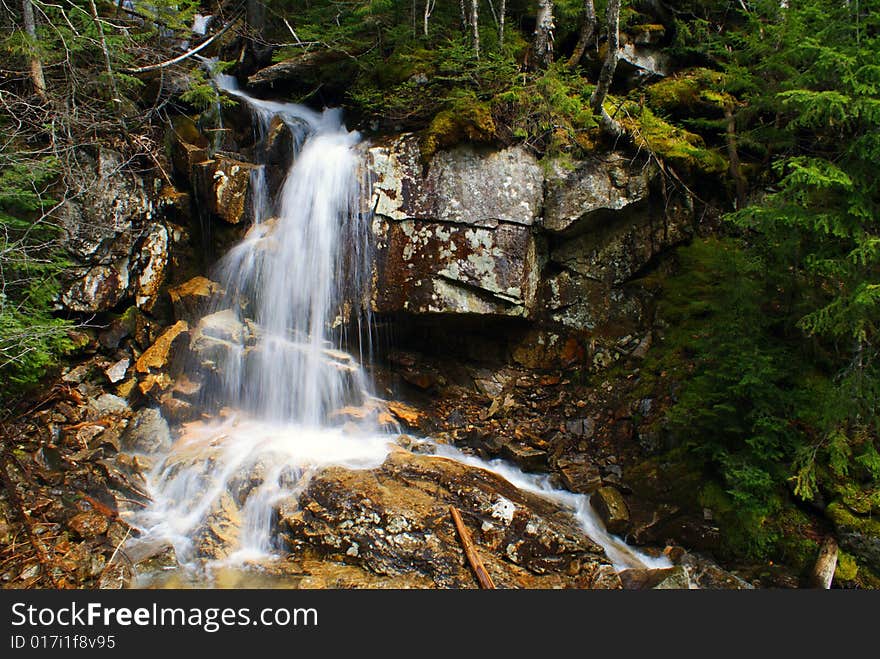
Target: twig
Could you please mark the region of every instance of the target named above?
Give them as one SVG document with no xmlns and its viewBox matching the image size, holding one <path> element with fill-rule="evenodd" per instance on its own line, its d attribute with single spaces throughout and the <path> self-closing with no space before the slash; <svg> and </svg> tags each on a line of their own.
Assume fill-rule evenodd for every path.
<svg viewBox="0 0 880 659">
<path fill-rule="evenodd" d="M 475 546 L 458 510 L 453 506 L 449 507 L 450 512 L 455 526 L 458 533 L 468 561 L 477 578 L 482 589 L 496 589 L 495 585 L 478 554 Z"/>
<path fill-rule="evenodd" d="M 163 62 L 138 68 L 126 69 L 124 71 L 129 74 L 139 74 L 159 70 L 183 61 L 202 51 L 231 28 L 234 23 L 238 20 L 238 16 L 235 16 L 218 32 L 198 46 L 186 52 L 179 56 Z"/>
<path fill-rule="evenodd" d="M 109 567 L 113 565 L 117 554 L 122 546 L 128 538 L 132 527 L 128 526 L 124 536 L 116 546 L 110 557 L 102 569 L 98 577 L 98 581 L 100 584 L 100 580 Z M 129 563 L 131 562 L 123 551 L 122 555 L 125 556 Z"/>
</svg>

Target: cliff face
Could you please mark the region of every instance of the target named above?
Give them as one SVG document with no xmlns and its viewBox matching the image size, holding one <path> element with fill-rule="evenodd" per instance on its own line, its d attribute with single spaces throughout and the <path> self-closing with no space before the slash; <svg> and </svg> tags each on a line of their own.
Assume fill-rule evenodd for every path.
<svg viewBox="0 0 880 659">
<path fill-rule="evenodd" d="M 541 163 L 522 146 L 497 150 L 465 144 L 436 154 L 423 167 L 416 136 L 404 134 L 366 147 L 367 163 L 374 177 L 371 207 L 375 215 L 373 227 L 377 242 L 376 283 L 371 304 L 378 313 L 508 316 L 528 319 L 538 330 L 581 333 L 610 343 L 645 330 L 643 298 L 626 286 L 662 252 L 686 239 L 692 230 L 693 216 L 686 198 L 670 205 L 661 199 L 657 168 L 649 161 L 616 152 L 599 152 L 585 161 Z"/>
</svg>

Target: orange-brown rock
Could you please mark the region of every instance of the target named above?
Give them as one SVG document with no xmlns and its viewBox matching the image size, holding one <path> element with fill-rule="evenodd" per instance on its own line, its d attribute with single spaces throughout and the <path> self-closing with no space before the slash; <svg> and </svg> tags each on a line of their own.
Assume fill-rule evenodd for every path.
<svg viewBox="0 0 880 659">
<path fill-rule="evenodd" d="M 392 416 L 405 425 L 411 428 L 418 428 L 422 419 L 422 414 L 417 408 L 398 401 L 389 401 L 386 406 Z"/>
<path fill-rule="evenodd" d="M 620 583 L 603 551 L 585 535 L 577 520 L 546 499 L 521 491 L 502 478 L 487 471 L 444 458 L 415 454 L 399 449 L 392 452 L 380 467 L 370 470 L 352 470 L 340 467 L 327 468 L 313 476 L 301 499 L 282 503 L 279 509 L 280 527 L 296 556 L 321 556 L 325 561 L 343 562 L 396 583 L 450 587 L 478 587 L 469 567 L 449 513 L 450 504 L 459 509 L 485 566 L 498 588 L 552 588 L 559 587 L 620 588 Z"/>
<path fill-rule="evenodd" d="M 153 370 L 161 370 L 166 368 L 175 342 L 181 335 L 189 330 L 189 326 L 186 321 L 180 320 L 163 332 L 156 340 L 137 360 L 135 366 L 137 373 L 146 374 Z"/>
<path fill-rule="evenodd" d="M 92 538 L 103 534 L 107 532 L 109 524 L 108 519 L 102 514 L 96 511 L 92 510 L 77 514 L 69 520 L 68 524 L 69 528 L 83 538 Z"/>
</svg>

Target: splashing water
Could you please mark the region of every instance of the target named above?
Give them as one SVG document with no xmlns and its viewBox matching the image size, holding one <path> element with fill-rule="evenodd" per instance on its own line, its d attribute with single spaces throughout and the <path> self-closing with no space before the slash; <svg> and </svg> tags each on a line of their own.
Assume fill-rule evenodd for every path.
<svg viewBox="0 0 880 659">
<path fill-rule="evenodd" d="M 253 170 L 250 189 L 253 224 L 244 239 L 219 262 L 214 277 L 224 289 L 197 330 L 212 343 L 217 382 L 205 388 L 204 408 L 217 411 L 214 421 L 187 424 L 169 454 L 148 476 L 153 503 L 134 520 L 143 533 L 134 546 L 170 540 L 181 563 L 234 564 L 265 557 L 273 553 L 273 515 L 280 501 L 298 496 L 315 470 L 331 465 L 360 469 L 378 467 L 387 456 L 395 436 L 382 431 L 377 420 L 379 405 L 357 360 L 341 347 L 355 345 L 362 360 L 370 358 L 367 305 L 362 302 L 370 269 L 369 213 L 362 212 L 364 168 L 358 155 L 359 134 L 346 130 L 336 109 L 317 113 L 303 106 L 256 99 L 239 90 L 233 78 L 217 76 L 219 86 L 245 103 L 254 117 L 255 143 L 264 146 L 274 124 L 284 122 L 292 135 L 293 160 L 274 202 L 270 199 L 264 166 Z M 590 507 L 588 497 L 552 488 L 548 478 L 528 475 L 500 461 L 486 462 L 431 441 L 437 454 L 496 473 L 521 489 L 545 496 L 571 511 L 591 538 L 602 546 L 617 566 L 662 566 L 669 562 L 640 554 L 606 531 Z M 217 550 L 206 556 L 195 539 L 214 534 Z M 213 522 L 232 512 L 238 517 L 234 530 Z M 356 418 L 338 412 L 344 409 L 358 409 Z M 354 337 L 345 336 L 345 328 L 354 326 Z"/>
</svg>

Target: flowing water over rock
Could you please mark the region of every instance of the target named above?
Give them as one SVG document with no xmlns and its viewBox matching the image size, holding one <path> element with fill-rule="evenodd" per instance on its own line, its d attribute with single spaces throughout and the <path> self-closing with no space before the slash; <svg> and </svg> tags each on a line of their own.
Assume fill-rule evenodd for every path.
<svg viewBox="0 0 880 659">
<path fill-rule="evenodd" d="M 247 105 L 254 118 L 258 150 L 280 118 L 291 134 L 292 163 L 275 199 L 269 198 L 265 165 L 251 171 L 252 228 L 218 265 L 215 276 L 221 290 L 191 333 L 189 350 L 194 356 L 187 378 L 200 383 L 205 420 L 184 424 L 172 448 L 160 456 L 148 479 L 153 503 L 133 521 L 144 533 L 128 549 L 148 553 L 151 545 L 170 541 L 178 562 L 193 568 L 260 562 L 287 549 L 308 546 L 321 519 L 326 527 L 316 542 L 326 554 L 360 562 L 374 573 L 397 576 L 406 560 L 440 561 L 453 540 L 439 533 L 439 523 L 424 520 L 444 513 L 444 505 L 477 506 L 486 537 L 497 537 L 501 556 L 538 574 L 550 564 L 571 564 L 593 555 L 593 568 L 606 560 L 591 549 L 597 543 L 616 567 L 657 567 L 670 564 L 664 559 L 641 555 L 607 532 L 589 505 L 589 497 L 555 489 L 546 478 L 529 475 L 501 462 L 488 463 L 431 440 L 409 441 L 418 455 L 404 451 L 382 401 L 375 397 L 361 364 L 370 359 L 370 322 L 367 299 L 371 259 L 364 165 L 360 161 L 357 133 L 347 131 L 337 110 L 317 113 L 302 106 L 254 99 L 239 90 L 232 79 L 220 76 L 218 85 Z M 326 473 L 357 484 L 344 470 L 370 471 L 380 482 L 401 476 L 401 453 L 430 466 L 417 473 L 440 493 L 419 507 L 415 490 L 395 499 L 388 484 L 372 496 L 385 499 L 397 512 L 376 509 L 365 493 L 328 494 Z M 432 572 L 434 585 L 460 585 L 459 581 Z M 348 518 L 336 510 L 362 510 L 362 517 Z M 596 584 L 598 572 L 591 568 L 586 584 Z"/>
</svg>

